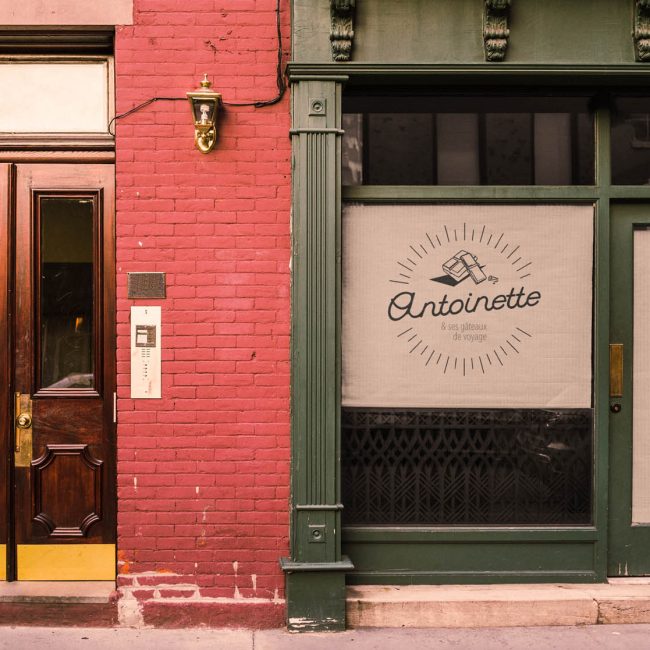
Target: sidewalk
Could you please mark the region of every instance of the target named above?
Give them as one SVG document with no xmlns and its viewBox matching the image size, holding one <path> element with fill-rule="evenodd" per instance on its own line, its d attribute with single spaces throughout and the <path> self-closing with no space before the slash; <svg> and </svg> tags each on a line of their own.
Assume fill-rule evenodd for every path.
<svg viewBox="0 0 650 650">
<path fill-rule="evenodd" d="M 457 650 L 601 650 L 644 650 L 650 647 L 650 624 L 635 625 L 599 625 L 572 627 L 497 628 L 467 629 L 359 629 L 341 633 L 319 634 L 290 634 L 283 630 L 252 631 L 224 630 L 178 630 L 140 629 L 4 627 L 0 628 L 0 650 L 18 650 L 40 648 L 51 650 L 151 650 L 331 650 L 427 650 L 453 648 Z"/>
</svg>

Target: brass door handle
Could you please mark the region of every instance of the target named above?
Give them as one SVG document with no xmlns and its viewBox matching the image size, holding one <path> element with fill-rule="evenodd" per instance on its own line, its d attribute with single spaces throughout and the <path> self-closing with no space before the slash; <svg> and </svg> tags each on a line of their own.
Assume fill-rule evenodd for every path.
<svg viewBox="0 0 650 650">
<path fill-rule="evenodd" d="M 609 371 L 610 377 L 610 398 L 623 397 L 623 344 L 613 343 L 609 347 L 610 367 Z"/>
<path fill-rule="evenodd" d="M 21 413 L 16 419 L 16 427 L 23 429 L 27 429 L 31 428 L 32 420 L 31 414 L 27 413 Z"/>
</svg>

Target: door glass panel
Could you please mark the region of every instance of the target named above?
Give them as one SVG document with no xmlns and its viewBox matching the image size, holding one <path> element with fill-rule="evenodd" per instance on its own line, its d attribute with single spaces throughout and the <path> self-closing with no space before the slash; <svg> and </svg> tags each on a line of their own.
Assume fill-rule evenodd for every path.
<svg viewBox="0 0 650 650">
<path fill-rule="evenodd" d="M 93 233 L 94 201 L 90 198 L 40 197 L 40 289 L 39 312 L 40 348 L 40 388 L 93 388 L 94 357 L 93 304 Z"/>
<path fill-rule="evenodd" d="M 634 296 L 633 321 L 634 325 L 633 352 L 633 474 L 632 523 L 650 524 L 650 400 L 646 399 L 650 391 L 650 347 L 647 342 L 647 328 L 650 317 L 650 230 L 634 229 Z"/>
</svg>

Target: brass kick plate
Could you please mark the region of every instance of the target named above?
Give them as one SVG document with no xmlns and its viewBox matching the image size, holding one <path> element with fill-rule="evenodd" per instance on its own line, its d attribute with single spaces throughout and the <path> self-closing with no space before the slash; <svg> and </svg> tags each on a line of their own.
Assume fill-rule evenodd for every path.
<svg viewBox="0 0 650 650">
<path fill-rule="evenodd" d="M 623 344 L 610 344 L 609 348 L 610 356 L 610 397 L 623 397 Z"/>
<path fill-rule="evenodd" d="M 19 581 L 115 581 L 116 571 L 115 544 L 18 544 L 16 549 L 17 559 L 17 577 Z"/>
<path fill-rule="evenodd" d="M 32 403 L 30 395 L 16 392 L 15 395 L 14 425 L 15 429 L 15 467 L 30 467 L 32 459 Z"/>
</svg>

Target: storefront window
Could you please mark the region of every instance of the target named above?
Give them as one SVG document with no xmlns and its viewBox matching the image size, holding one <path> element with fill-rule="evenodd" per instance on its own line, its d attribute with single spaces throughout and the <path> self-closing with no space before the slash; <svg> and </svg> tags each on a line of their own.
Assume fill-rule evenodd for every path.
<svg viewBox="0 0 650 650">
<path fill-rule="evenodd" d="M 421 96 L 350 95 L 344 99 L 343 185 L 589 185 L 594 183 L 594 121 L 587 97 Z"/>
<path fill-rule="evenodd" d="M 373 525 L 575 525 L 591 523 L 593 438 L 592 359 L 594 205 L 487 205 L 483 204 L 393 205 L 345 205 L 342 218 L 343 251 L 342 312 L 342 486 L 345 523 Z"/>
</svg>

